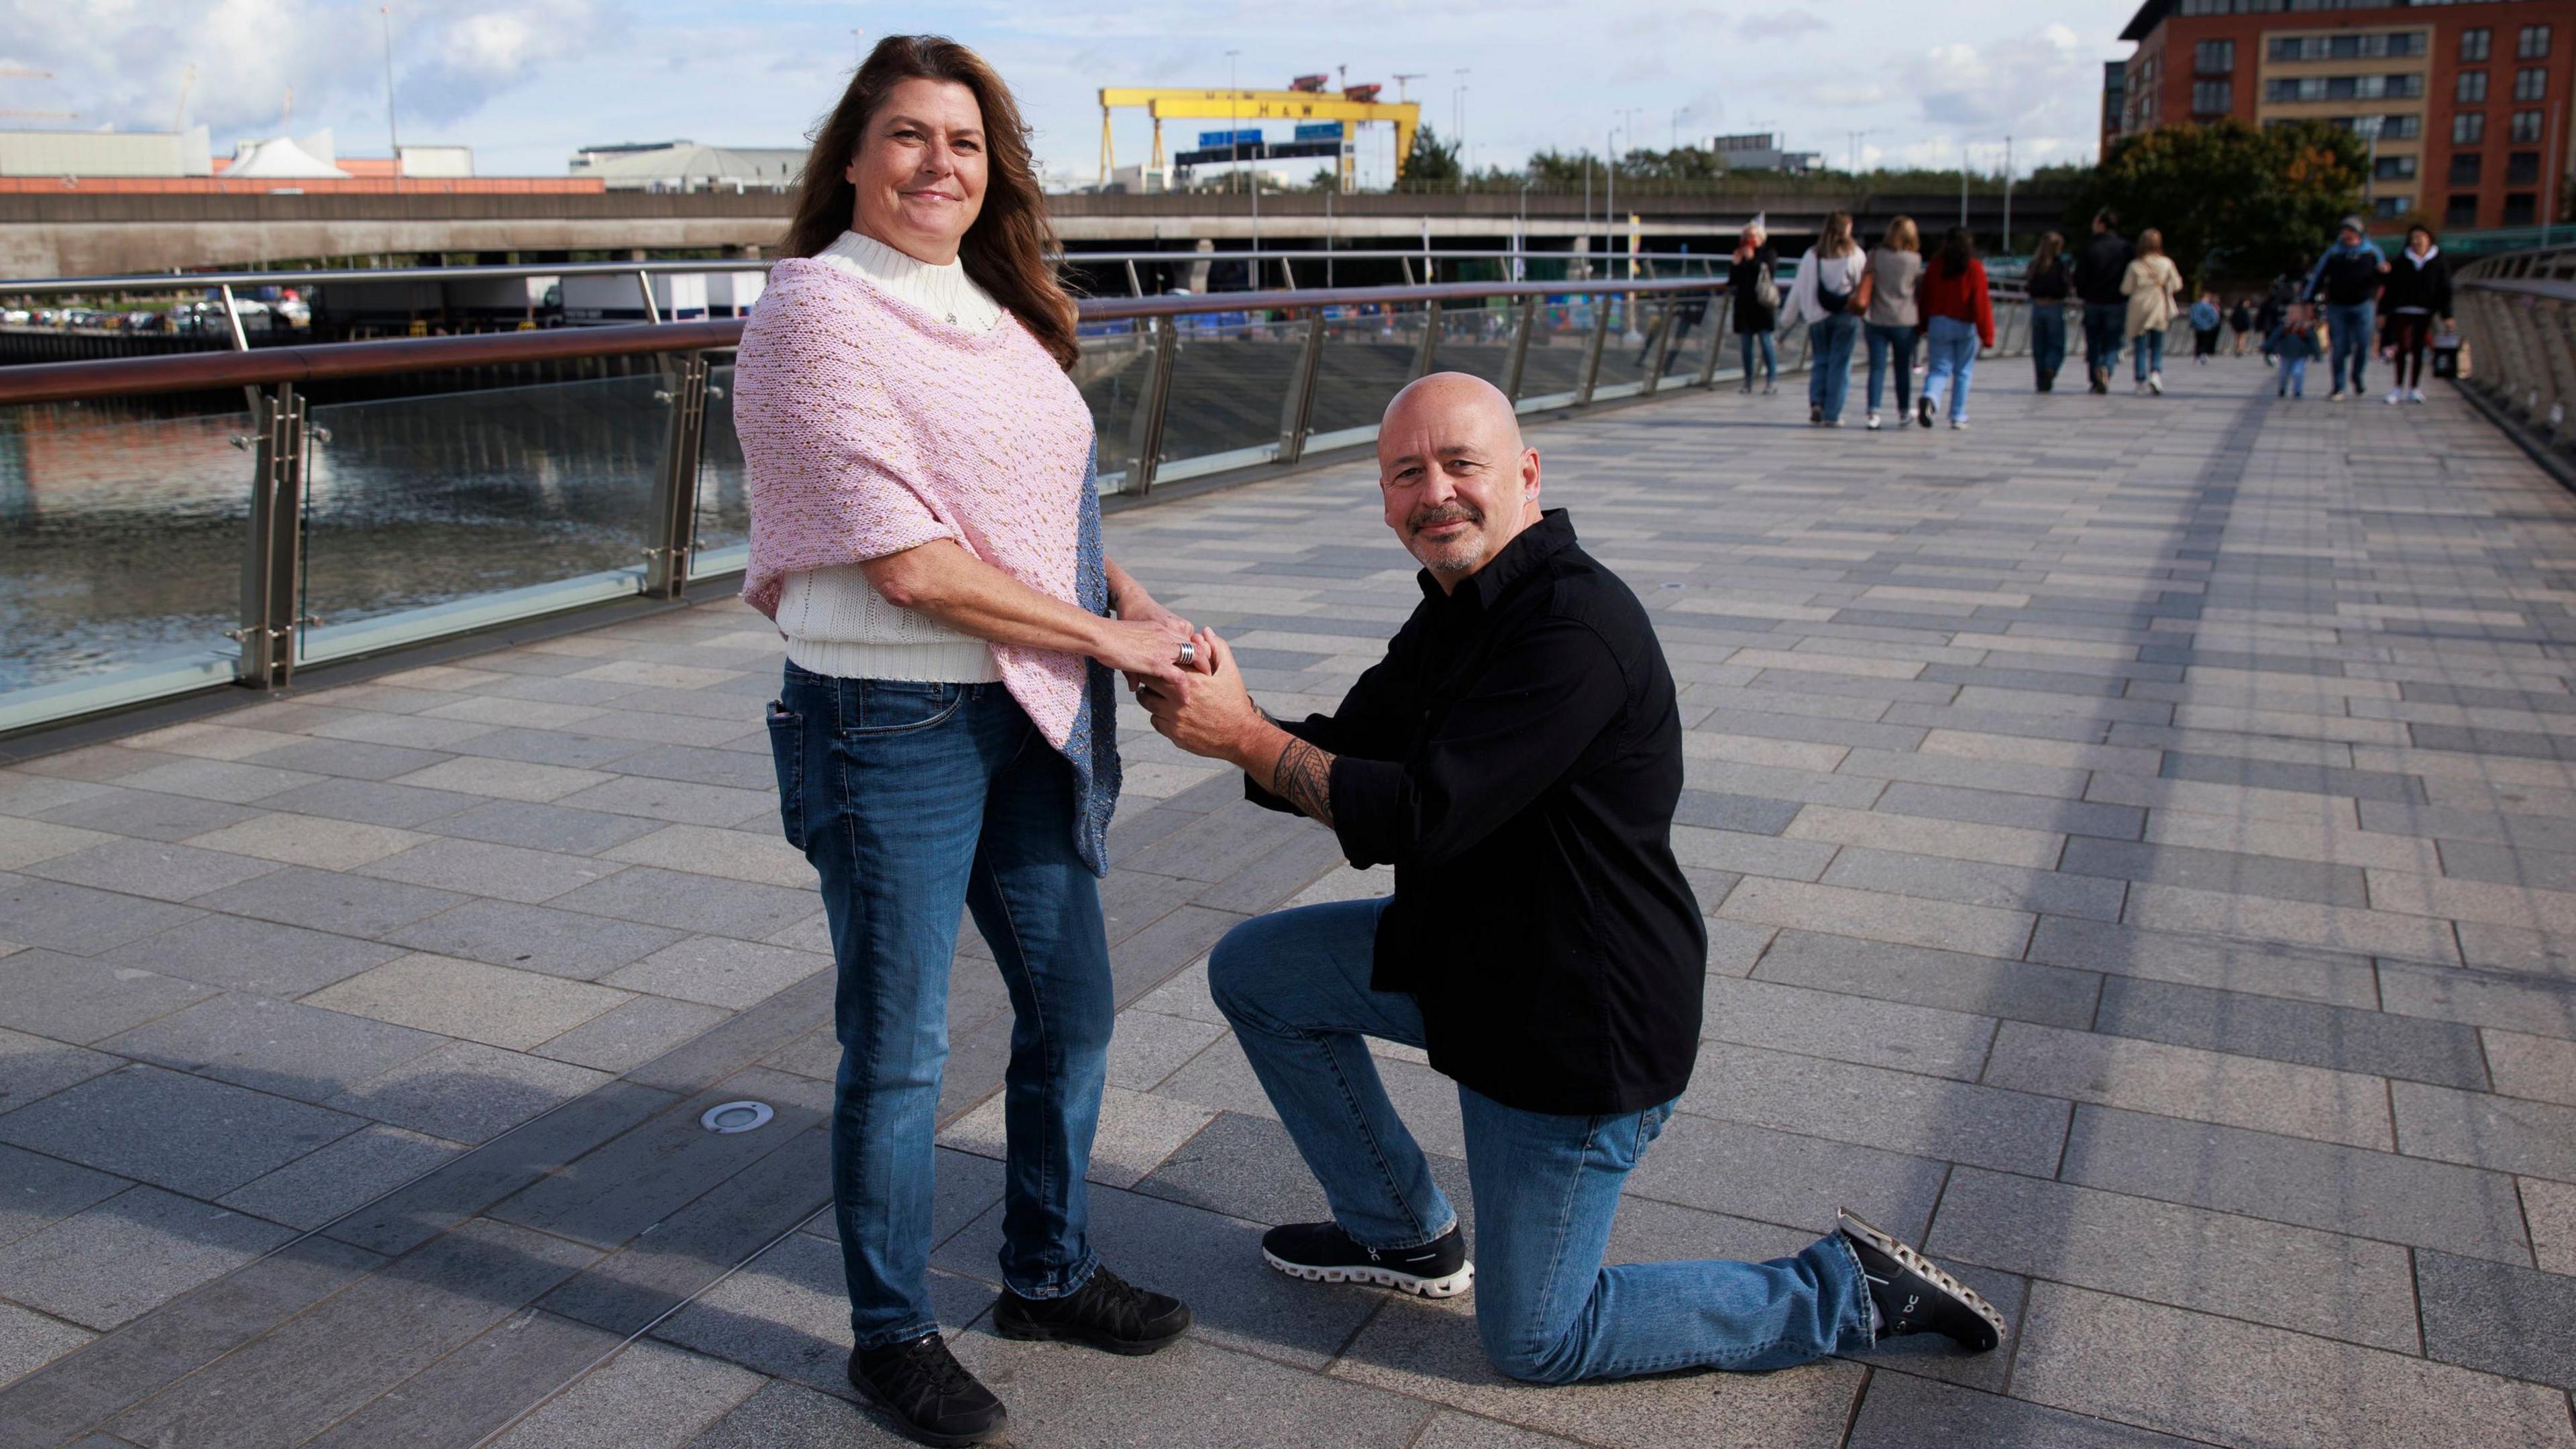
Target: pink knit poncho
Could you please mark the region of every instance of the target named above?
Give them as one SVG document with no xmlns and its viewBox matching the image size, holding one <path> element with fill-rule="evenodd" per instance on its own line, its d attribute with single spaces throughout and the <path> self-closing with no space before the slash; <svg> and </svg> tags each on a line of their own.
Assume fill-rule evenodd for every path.
<svg viewBox="0 0 2576 1449">
<path fill-rule="evenodd" d="M 807 258 L 779 261 L 745 328 L 737 363 L 732 406 L 744 456 L 751 532 L 743 598 L 774 620 L 787 574 L 878 558 L 945 538 L 1032 588 L 1078 606 L 1078 547 L 1093 439 L 1092 418 L 1079 392 L 1050 354 L 1011 316 L 982 334 L 967 333 L 888 295 L 860 277 Z M 991 647 L 1007 689 L 1053 746 L 1063 751 L 1083 705 L 1088 662 L 1079 655 L 995 643 Z"/>
</svg>

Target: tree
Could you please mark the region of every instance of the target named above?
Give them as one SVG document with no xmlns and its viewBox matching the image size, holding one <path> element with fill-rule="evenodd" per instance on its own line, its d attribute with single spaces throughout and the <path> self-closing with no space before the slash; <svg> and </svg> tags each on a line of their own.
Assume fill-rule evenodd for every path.
<svg viewBox="0 0 2576 1449">
<path fill-rule="evenodd" d="M 2161 127 L 2118 142 L 2070 201 L 2064 215 L 2076 226 L 2105 206 L 2116 212 L 2127 235 L 2151 227 L 2161 230 L 2166 251 L 2196 289 L 2224 279 L 2245 285 L 2294 268 L 2333 242 L 2339 219 L 2359 209 L 2366 164 L 2365 145 L 2351 130 L 2316 121 L 2259 128 L 2231 119 L 2205 125 Z"/>
<path fill-rule="evenodd" d="M 1460 159 L 1454 145 L 1441 139 L 1432 127 L 1426 124 L 1416 130 L 1411 151 L 1403 169 L 1403 177 L 1408 182 L 1456 182 L 1461 174 Z"/>
</svg>

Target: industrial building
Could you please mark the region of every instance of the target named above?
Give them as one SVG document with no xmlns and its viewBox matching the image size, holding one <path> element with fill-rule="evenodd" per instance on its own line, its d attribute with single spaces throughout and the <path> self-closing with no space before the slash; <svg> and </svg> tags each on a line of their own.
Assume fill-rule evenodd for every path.
<svg viewBox="0 0 2576 1449">
<path fill-rule="evenodd" d="M 2327 9 L 2316 0 L 2145 0 L 2121 35 L 2137 49 L 2106 81 L 2106 143 L 2162 126 L 2233 118 L 2260 126 L 2315 119 L 2353 128 L 2375 142 L 2368 197 L 2374 222 L 2389 227 L 2419 213 L 2445 228 L 2519 227 L 2565 217 L 2576 120 L 2576 0 L 2468 0 L 2464 3 L 2350 0 Z"/>
<path fill-rule="evenodd" d="M 718 147 L 682 140 L 648 143 L 627 143 L 585 148 L 572 157 L 567 168 L 572 177 L 595 179 L 611 191 L 692 192 L 712 190 L 745 191 L 785 191 L 794 188 L 807 156 L 807 148 Z"/>
</svg>

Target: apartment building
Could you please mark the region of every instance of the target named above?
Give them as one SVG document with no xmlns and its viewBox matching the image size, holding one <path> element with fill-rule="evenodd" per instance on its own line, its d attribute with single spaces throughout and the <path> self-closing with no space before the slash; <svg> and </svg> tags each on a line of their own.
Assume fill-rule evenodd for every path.
<svg viewBox="0 0 2576 1449">
<path fill-rule="evenodd" d="M 2137 47 L 2122 68 L 2118 135 L 2232 117 L 2258 126 L 2319 119 L 2377 137 L 2369 205 L 2378 226 L 2420 211 L 2445 229 L 2529 225 L 2567 215 L 2576 113 L 2576 0 L 2146 0 L 2121 35 Z"/>
</svg>

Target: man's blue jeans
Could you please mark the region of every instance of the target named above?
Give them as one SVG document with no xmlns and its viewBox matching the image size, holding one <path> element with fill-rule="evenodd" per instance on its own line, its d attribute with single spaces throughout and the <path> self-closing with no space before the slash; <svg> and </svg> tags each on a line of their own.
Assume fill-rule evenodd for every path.
<svg viewBox="0 0 2576 1449">
<path fill-rule="evenodd" d="M 1769 331 L 1740 333 L 1743 377 L 1748 387 L 1754 374 L 1757 343 L 1766 383 L 1776 380 L 1777 362 L 1773 333 Z"/>
<path fill-rule="evenodd" d="M 1848 313 L 1840 313 L 1810 322 L 1811 354 L 1810 402 L 1821 410 L 1825 422 L 1839 421 L 1848 399 L 1852 358 L 1860 327 L 1859 319 Z"/>
<path fill-rule="evenodd" d="M 1483 1346 L 1499 1371 L 1518 1379 L 1550 1383 L 1633 1376 L 1694 1367 L 1769 1370 L 1870 1346 L 1873 1313 L 1856 1258 L 1838 1235 L 1766 1264 L 1720 1261 L 1603 1265 L 1622 1183 L 1671 1115 L 1671 1104 L 1624 1114 L 1564 1117 L 1514 1109 L 1461 1085 L 1459 1092 L 1470 1178 L 1476 1206 L 1476 1318 Z M 1312 905 L 1261 916 L 1229 931 L 1210 956 L 1210 989 L 1344 1231 L 1365 1246 L 1392 1250 L 1431 1242 L 1457 1222 L 1424 1156 L 1389 1101 L 1363 1037 L 1423 1046 L 1424 1022 L 1414 996 L 1370 990 L 1375 928 L 1384 900 Z"/>
<path fill-rule="evenodd" d="M 2101 303 L 2087 302 L 2084 306 L 2084 323 L 2088 369 L 2097 370 L 2106 384 L 2116 367 L 2126 322 L 2126 304 L 2122 302 Z"/>
<path fill-rule="evenodd" d="M 2347 359 L 2349 363 L 2350 390 L 2357 393 L 2364 387 L 2364 369 L 2374 344 L 2375 330 L 2375 302 L 2350 305 L 2328 304 L 2324 310 L 2331 341 L 2331 378 L 2333 389 L 2338 392 L 2346 391 Z"/>
<path fill-rule="evenodd" d="M 1867 411 L 1872 414 L 1880 413 L 1892 353 L 1894 367 L 1896 408 L 1900 415 L 1908 411 L 1912 390 L 1912 367 L 1917 335 L 1912 326 L 1864 323 L 1868 366 Z"/>
<path fill-rule="evenodd" d="M 1087 1237 L 1085 1176 L 1099 1113 L 1115 1004 L 1097 883 L 1074 849 L 1072 773 L 1002 686 L 827 678 L 788 663 L 779 703 L 768 715 L 785 835 L 817 867 L 838 969 L 835 1021 L 842 1050 L 831 1130 L 834 1199 L 858 1349 L 882 1347 L 937 1330 L 926 1282 L 932 1227 L 935 1118 L 948 1039 L 945 1009 L 962 906 L 991 947 L 1016 1014 L 1004 1084 L 1007 1158 L 1002 1281 L 1028 1298 L 1058 1297 L 1081 1288 L 1096 1264 Z"/>
<path fill-rule="evenodd" d="M 2061 305 L 2049 302 L 2032 303 L 2030 348 L 2037 383 L 2043 389 L 2051 387 L 2066 355 L 2067 327 L 2064 309 Z"/>
<path fill-rule="evenodd" d="M 1940 411 L 1946 395 L 1948 417 L 1953 421 L 1965 421 L 1969 387 L 1981 340 L 1976 325 L 1953 317 L 1935 316 L 1927 324 L 1927 372 L 1923 395 L 1931 410 Z"/>
</svg>

